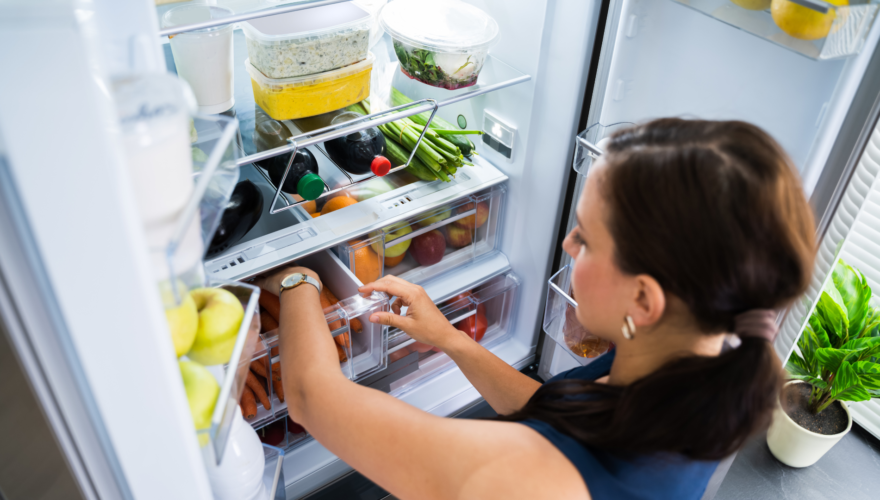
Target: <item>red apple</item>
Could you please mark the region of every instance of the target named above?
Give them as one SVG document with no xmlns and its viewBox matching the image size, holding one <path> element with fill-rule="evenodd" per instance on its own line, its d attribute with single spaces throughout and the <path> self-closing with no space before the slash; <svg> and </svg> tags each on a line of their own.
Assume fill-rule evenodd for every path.
<svg viewBox="0 0 880 500">
<path fill-rule="evenodd" d="M 489 216 L 489 204 L 484 202 L 478 202 L 476 208 L 476 214 L 455 221 L 454 224 L 467 229 L 475 229 L 480 227 L 485 224 Z M 472 210 L 474 207 L 474 203 L 468 203 L 458 208 L 456 212 L 460 214 Z"/>
<path fill-rule="evenodd" d="M 294 421 L 288 416 L 288 432 L 292 434 L 301 434 L 306 432 L 304 428 L 300 425 Z"/>
<path fill-rule="evenodd" d="M 485 305 L 481 304 L 477 306 L 476 314 L 464 319 L 455 325 L 456 328 L 464 332 L 473 339 L 478 342 L 482 339 L 485 334 L 488 327 L 488 323 L 485 312 Z"/>
<path fill-rule="evenodd" d="M 410 253 L 421 266 L 429 266 L 437 263 L 441 261 L 444 255 L 446 247 L 446 240 L 442 233 L 436 230 L 433 230 L 413 238 L 409 251 Z"/>
<path fill-rule="evenodd" d="M 450 224 L 446 226 L 446 238 L 447 242 L 451 247 L 458 248 L 462 248 L 471 245 L 474 234 L 474 230 L 459 226 L 455 224 Z"/>
<path fill-rule="evenodd" d="M 272 446 L 276 446 L 282 442 L 285 438 L 284 423 L 283 419 L 268 425 L 258 430 L 257 433 L 261 441 Z"/>
</svg>

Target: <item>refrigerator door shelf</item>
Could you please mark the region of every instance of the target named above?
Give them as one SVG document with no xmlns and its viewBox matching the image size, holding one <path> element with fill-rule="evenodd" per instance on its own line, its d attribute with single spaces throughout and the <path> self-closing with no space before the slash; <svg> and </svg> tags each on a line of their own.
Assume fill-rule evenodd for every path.
<svg viewBox="0 0 880 500">
<path fill-rule="evenodd" d="M 576 316 L 577 304 L 566 291 L 570 289 L 571 277 L 571 266 L 565 266 L 548 280 L 548 293 L 545 306 L 543 328 L 546 334 L 550 337 L 575 359 L 581 365 L 587 365 L 612 348 L 614 344 L 588 333 L 580 324 Z"/>
<path fill-rule="evenodd" d="M 361 282 L 330 251 L 323 251 L 298 260 L 297 264 L 313 270 L 321 276 L 323 286 L 332 292 L 335 297 L 344 297 L 337 304 L 324 310 L 326 320 L 333 336 L 345 354 L 345 360 L 340 363 L 341 369 L 349 379 L 358 380 L 386 367 L 387 329 L 382 325 L 372 323 L 367 320 L 372 313 L 389 310 L 388 296 L 381 293 L 374 293 L 368 297 L 362 297 L 358 292 Z M 276 392 L 275 384 L 267 384 L 266 390 L 270 406 L 269 410 L 258 402 L 256 416 L 246 421 L 256 428 L 260 428 L 287 416 L 287 405 Z M 261 363 L 267 374 L 271 372 L 271 366 L 281 361 L 277 351 L 273 352 L 279 344 L 276 329 L 263 334 L 262 339 L 252 357 L 253 361 Z"/>
<path fill-rule="evenodd" d="M 502 343 L 514 329 L 513 317 L 520 280 L 512 273 L 506 273 L 470 289 L 461 290 L 459 294 L 437 304 L 448 320 L 460 330 L 465 331 L 481 344 L 488 347 Z M 455 366 L 451 358 L 432 346 L 415 341 L 402 331 L 395 329 L 388 334 L 388 368 L 362 383 L 400 397 L 420 386 L 437 375 Z"/>
<path fill-rule="evenodd" d="M 244 309 L 244 315 L 230 359 L 225 365 L 208 366 L 207 368 L 217 377 L 220 384 L 220 392 L 212 415 L 210 428 L 199 431 L 200 440 L 212 445 L 217 464 L 221 460 L 231 430 L 241 393 L 244 387 L 250 361 L 259 341 L 260 319 L 257 313 L 260 291 L 257 287 L 243 283 L 219 283 L 219 287 L 232 292 L 240 301 Z"/>
<path fill-rule="evenodd" d="M 798 9 L 804 12 L 810 10 L 809 16 L 816 18 L 811 22 L 816 25 L 809 36 L 818 36 L 818 39 L 810 40 L 795 38 L 781 29 L 774 20 L 769 9 L 763 10 L 749 10 L 736 5 L 728 0 L 672 0 L 736 28 L 814 60 L 823 60 L 843 58 L 858 54 L 862 50 L 878 9 L 878 0 L 851 0 L 848 6 L 834 6 L 821 0 L 787 0 L 792 9 Z M 799 20 L 792 19 L 792 25 Z M 798 24 L 794 28 L 802 28 Z"/>
<path fill-rule="evenodd" d="M 476 194 L 461 198 L 364 235 L 337 247 L 336 251 L 342 261 L 347 263 L 355 275 L 363 282 L 372 282 L 382 276 L 393 275 L 410 282 L 420 284 L 470 262 L 483 255 L 496 249 L 500 241 L 501 219 L 506 186 L 499 185 Z"/>
<path fill-rule="evenodd" d="M 345 208 L 297 223 L 298 217 L 291 217 L 288 212 L 271 216 L 266 211 L 254 228 L 237 244 L 218 256 L 205 263 L 206 271 L 213 279 L 242 280 L 310 254 L 346 243 L 409 218 L 414 214 L 436 209 L 506 181 L 508 177 L 481 157 L 475 157 L 475 166 L 461 169 L 452 182 L 435 181 L 431 182 L 417 181 L 397 187 L 393 183 L 381 194 L 370 197 Z M 253 171 L 256 167 L 242 167 L 242 173 L 255 182 L 263 193 L 272 188 L 265 180 L 259 181 L 261 174 Z M 287 219 L 276 224 L 274 219 L 280 217 Z"/>
<path fill-rule="evenodd" d="M 189 289 L 205 286 L 208 281 L 201 258 L 209 246 L 232 193 L 239 179 L 239 170 L 236 165 L 238 151 L 233 145 L 237 124 L 235 119 L 222 116 L 208 116 L 198 115 L 193 118 L 192 136 L 193 191 L 185 206 L 170 219 L 149 225 L 145 229 L 155 272 L 158 280 L 164 306 L 168 308 L 178 306 Z"/>
<path fill-rule="evenodd" d="M 592 125 L 577 135 L 575 155 L 573 166 L 574 171 L 581 175 L 586 176 L 592 164 L 603 152 L 606 139 L 616 132 L 634 125 L 634 123 L 628 122 L 621 122 L 606 125 L 598 122 Z"/>
<path fill-rule="evenodd" d="M 285 453 L 283 449 L 263 443 L 263 447 L 265 459 L 265 467 L 263 477 L 263 484 L 267 494 L 266 498 L 269 500 L 286 500 L 285 485 L 283 470 L 283 461 Z"/>
</svg>

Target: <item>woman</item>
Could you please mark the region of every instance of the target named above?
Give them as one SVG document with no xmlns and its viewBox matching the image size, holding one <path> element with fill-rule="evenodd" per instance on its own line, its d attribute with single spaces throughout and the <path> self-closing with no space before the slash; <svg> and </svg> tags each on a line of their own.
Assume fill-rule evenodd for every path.
<svg viewBox="0 0 880 500">
<path fill-rule="evenodd" d="M 565 238 L 564 249 L 573 258 L 572 287 L 579 322 L 592 333 L 617 345 L 615 350 L 591 364 L 559 375 L 544 386 L 521 374 L 450 325 L 421 288 L 390 276 L 363 287 L 360 292 L 382 291 L 397 298 L 390 313 L 376 313 L 369 320 L 401 329 L 420 342 L 435 345 L 449 355 L 500 417 L 496 422 L 446 419 L 427 414 L 381 392 L 356 385 L 343 377 L 314 286 L 301 286 L 282 292 L 281 359 L 290 414 L 325 447 L 391 493 L 403 499 L 568 498 L 700 498 L 717 463 L 767 424 L 784 376 L 770 342 L 775 334 L 775 311 L 788 305 L 805 290 L 811 274 L 814 253 L 813 220 L 792 164 L 780 147 L 760 129 L 745 123 L 662 119 L 619 132 L 611 137 L 604 156 L 594 164 L 577 208 L 578 226 Z M 283 270 L 263 282 L 269 291 L 277 292 L 284 277 L 296 271 L 317 276 L 302 267 Z M 726 332 L 739 334 L 740 346 L 725 349 Z"/>
</svg>

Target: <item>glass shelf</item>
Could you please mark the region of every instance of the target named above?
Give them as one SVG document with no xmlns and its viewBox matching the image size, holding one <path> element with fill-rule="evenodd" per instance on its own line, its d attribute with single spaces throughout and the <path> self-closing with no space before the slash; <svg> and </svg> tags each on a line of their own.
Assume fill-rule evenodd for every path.
<svg viewBox="0 0 880 500">
<path fill-rule="evenodd" d="M 851 0 L 848 6 L 835 7 L 821 0 L 788 0 L 794 4 L 793 8 L 801 8 L 815 10 L 817 16 L 827 9 L 835 10 L 833 23 L 828 30 L 827 36 L 814 40 L 805 40 L 796 38 L 783 31 L 775 22 L 769 8 L 765 10 L 749 10 L 737 5 L 730 0 L 672 0 L 727 24 L 812 59 L 817 60 L 837 59 L 856 55 L 862 50 L 865 40 L 880 6 L 880 0 Z"/>
</svg>

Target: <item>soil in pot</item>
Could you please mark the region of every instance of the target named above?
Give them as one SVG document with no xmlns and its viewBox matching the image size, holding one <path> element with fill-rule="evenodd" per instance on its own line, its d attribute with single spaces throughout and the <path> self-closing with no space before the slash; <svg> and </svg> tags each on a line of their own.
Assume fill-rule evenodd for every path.
<svg viewBox="0 0 880 500">
<path fill-rule="evenodd" d="M 848 419 L 846 411 L 838 404 L 831 404 L 825 410 L 818 414 L 811 413 L 808 408 L 811 386 L 804 383 L 787 385 L 783 393 L 783 407 L 790 418 L 802 427 L 812 432 L 825 435 L 834 435 L 842 432 L 847 429 Z"/>
</svg>

